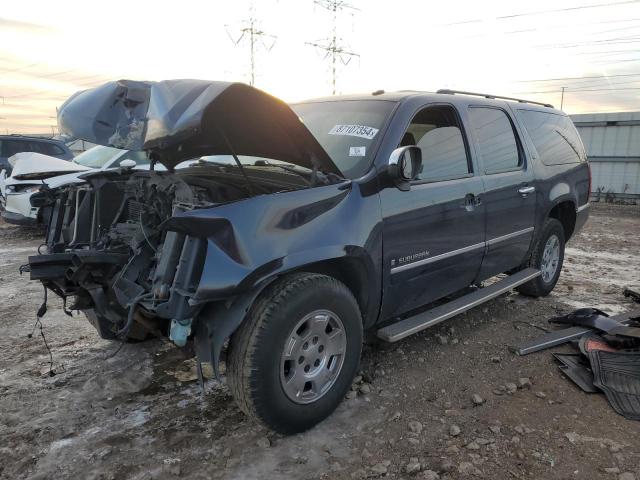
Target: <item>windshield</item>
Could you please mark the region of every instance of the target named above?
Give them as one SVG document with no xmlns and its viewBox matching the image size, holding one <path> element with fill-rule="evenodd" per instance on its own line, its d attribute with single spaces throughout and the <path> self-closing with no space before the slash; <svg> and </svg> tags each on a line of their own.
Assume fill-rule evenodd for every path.
<svg viewBox="0 0 640 480">
<path fill-rule="evenodd" d="M 372 159 L 374 150 L 381 134 L 380 132 L 395 105 L 395 102 L 380 100 L 347 100 L 343 101 L 334 101 L 296 104 L 291 106 L 328 154 L 345 177 L 353 179 L 364 175 L 368 169 Z"/>
<path fill-rule="evenodd" d="M 137 166 L 149 165 L 149 161 L 146 152 L 142 151 L 131 151 L 123 150 L 111 147 L 101 146 L 96 146 L 78 155 L 73 161 L 81 165 L 92 168 L 101 168 L 107 166 L 108 168 L 117 167 L 120 161 L 127 159 L 135 161 Z M 109 164 L 113 160 L 118 163 Z"/>
<path fill-rule="evenodd" d="M 125 151 L 111 147 L 101 146 L 96 146 L 78 155 L 73 161 L 81 165 L 92 168 L 100 168 L 103 166 L 116 155 L 124 153 Z"/>
</svg>

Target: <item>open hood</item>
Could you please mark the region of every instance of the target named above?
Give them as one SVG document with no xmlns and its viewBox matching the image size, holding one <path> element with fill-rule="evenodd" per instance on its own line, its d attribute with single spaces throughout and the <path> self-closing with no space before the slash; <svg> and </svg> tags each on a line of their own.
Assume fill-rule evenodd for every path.
<svg viewBox="0 0 640 480">
<path fill-rule="evenodd" d="M 14 166 L 11 177 L 17 180 L 40 180 L 63 174 L 92 170 L 85 166 L 72 162 L 34 152 L 22 152 L 12 156 L 10 160 Z"/>
<path fill-rule="evenodd" d="M 197 80 L 171 80 L 155 82 L 120 80 L 74 94 L 59 108 L 58 121 L 60 131 L 74 137 L 98 144 L 131 150 L 146 150 L 169 169 L 185 160 L 205 155 L 230 154 L 264 157 L 340 175 L 341 173 L 315 138 L 286 103 L 257 89 L 241 83 L 217 82 Z"/>
</svg>

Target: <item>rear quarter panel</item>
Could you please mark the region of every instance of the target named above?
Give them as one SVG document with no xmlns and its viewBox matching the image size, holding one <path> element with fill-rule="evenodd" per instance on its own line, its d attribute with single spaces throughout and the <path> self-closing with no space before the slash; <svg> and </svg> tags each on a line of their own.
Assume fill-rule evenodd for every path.
<svg viewBox="0 0 640 480">
<path fill-rule="evenodd" d="M 586 221 L 588 210 L 590 175 L 588 161 L 553 165 L 548 165 L 543 162 L 533 143 L 524 123 L 513 106 L 514 116 L 520 127 L 520 133 L 529 153 L 534 173 L 538 206 L 536 210 L 536 218 L 535 227 L 539 231 L 554 207 L 563 202 L 571 202 L 575 211 L 587 212 L 577 216 L 574 235 Z M 564 115 L 564 112 L 543 108 L 532 108 L 527 105 L 527 109 L 534 109 L 545 112 Z"/>
</svg>

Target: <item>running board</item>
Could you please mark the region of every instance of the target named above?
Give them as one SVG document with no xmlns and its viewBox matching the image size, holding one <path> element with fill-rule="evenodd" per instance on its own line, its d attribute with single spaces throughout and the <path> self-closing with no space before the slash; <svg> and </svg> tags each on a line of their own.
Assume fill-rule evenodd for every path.
<svg viewBox="0 0 640 480">
<path fill-rule="evenodd" d="M 541 272 L 533 268 L 527 268 L 490 285 L 458 298 L 452 301 L 385 327 L 377 331 L 377 335 L 380 339 L 390 342 L 396 342 L 408 336 L 430 327 L 492 299 L 506 292 L 539 276 Z"/>
</svg>

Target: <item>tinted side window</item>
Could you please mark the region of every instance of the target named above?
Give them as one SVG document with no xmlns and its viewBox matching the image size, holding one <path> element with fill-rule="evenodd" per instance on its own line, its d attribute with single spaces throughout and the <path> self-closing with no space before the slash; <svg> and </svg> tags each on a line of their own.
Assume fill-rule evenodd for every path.
<svg viewBox="0 0 640 480">
<path fill-rule="evenodd" d="M 518 169 L 522 163 L 512 124 L 507 115 L 504 111 L 496 108 L 480 107 L 470 107 L 469 112 L 470 120 L 474 129 L 479 151 L 483 161 L 485 173 L 490 173 Z"/>
<path fill-rule="evenodd" d="M 578 134 L 570 119 L 564 115 L 528 110 L 519 110 L 519 114 L 543 163 L 547 165 L 554 165 L 580 162 L 586 158 L 584 147 Z"/>
<path fill-rule="evenodd" d="M 52 143 L 42 142 L 36 144 L 38 149 L 34 151 L 36 151 L 43 154 L 52 156 L 56 156 L 64 154 L 64 150 L 57 145 Z"/>
<path fill-rule="evenodd" d="M 20 140 L 4 140 L 3 145 L 3 156 L 8 157 L 15 155 L 16 153 L 27 152 L 32 151 L 30 143 L 26 141 Z"/>
<path fill-rule="evenodd" d="M 400 144 L 401 146 L 416 145 L 421 148 L 423 169 L 416 180 L 433 181 L 457 178 L 468 175 L 470 171 L 466 147 L 460 123 L 453 107 L 449 106 L 434 106 L 425 108 L 416 114 L 404 135 Z"/>
</svg>

